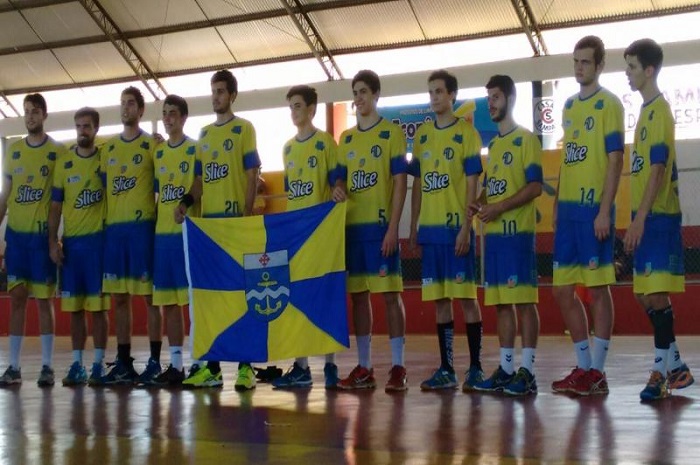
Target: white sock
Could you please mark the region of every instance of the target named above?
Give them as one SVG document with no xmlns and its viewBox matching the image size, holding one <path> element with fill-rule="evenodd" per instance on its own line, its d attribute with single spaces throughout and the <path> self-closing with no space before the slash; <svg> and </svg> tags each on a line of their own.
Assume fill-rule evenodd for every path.
<svg viewBox="0 0 700 465">
<path fill-rule="evenodd" d="M 83 350 L 73 350 L 72 352 L 73 358 L 73 362 L 76 362 L 80 364 L 81 366 L 83 363 Z"/>
<path fill-rule="evenodd" d="M 652 369 L 653 371 L 657 371 L 661 373 L 663 377 L 667 377 L 666 368 L 669 356 L 669 349 L 655 348 L 655 356 L 654 363 Z"/>
<path fill-rule="evenodd" d="M 20 356 L 23 339 L 23 336 L 11 335 L 9 336 L 10 348 L 10 366 L 16 369 L 20 369 Z"/>
<path fill-rule="evenodd" d="M 522 367 L 527 369 L 531 373 L 529 374 L 534 374 L 534 367 L 536 348 L 525 348 L 525 346 L 522 350 Z"/>
<path fill-rule="evenodd" d="M 365 336 L 356 336 L 357 347 L 358 353 L 358 361 L 360 366 L 370 369 L 371 367 L 371 335 L 367 335 Z"/>
<path fill-rule="evenodd" d="M 592 354 L 592 362 L 591 367 L 601 372 L 604 372 L 605 363 L 608 352 L 608 349 L 610 344 L 610 340 L 605 340 L 594 336 L 594 340 Z"/>
<path fill-rule="evenodd" d="M 574 343 L 575 354 L 577 359 L 577 367 L 587 371 L 591 368 L 591 355 L 588 338 L 584 340 Z"/>
<path fill-rule="evenodd" d="M 103 348 L 95 348 L 94 351 L 94 363 L 98 364 L 102 364 L 104 360 L 105 354 L 105 349 Z"/>
<path fill-rule="evenodd" d="M 183 369 L 182 346 L 169 346 L 170 358 L 172 366 L 179 371 Z"/>
<path fill-rule="evenodd" d="M 309 367 L 308 358 L 309 357 L 299 357 L 295 359 L 295 361 L 301 368 L 305 370 Z"/>
<path fill-rule="evenodd" d="M 671 371 L 681 367 L 683 365 L 683 361 L 682 361 L 677 343 L 675 341 L 670 344 L 668 360 L 668 370 Z"/>
<path fill-rule="evenodd" d="M 514 348 L 500 348 L 500 366 L 506 373 L 510 375 L 514 373 Z"/>
<path fill-rule="evenodd" d="M 325 363 L 331 364 L 335 364 L 336 360 L 336 355 L 335 353 L 325 354 Z"/>
<path fill-rule="evenodd" d="M 54 339 L 54 334 L 41 334 L 40 337 L 41 343 L 42 361 L 42 365 L 50 367 L 52 362 L 53 349 Z"/>
<path fill-rule="evenodd" d="M 390 344 L 392 356 L 392 366 L 404 366 L 404 355 L 405 337 L 390 338 Z"/>
</svg>

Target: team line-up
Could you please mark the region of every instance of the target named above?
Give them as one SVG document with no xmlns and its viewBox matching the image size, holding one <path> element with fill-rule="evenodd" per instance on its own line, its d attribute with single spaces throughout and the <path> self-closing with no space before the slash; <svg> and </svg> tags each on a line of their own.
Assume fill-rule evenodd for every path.
<svg viewBox="0 0 700 465">
<path fill-rule="evenodd" d="M 60 273 L 62 310 L 71 313 L 72 362 L 62 384 L 222 387 L 220 362 L 194 360 L 186 377 L 183 360 L 184 325 L 182 308 L 189 300 L 181 224 L 187 215 L 214 218 L 252 215 L 260 163 L 253 124 L 231 112 L 238 90 L 234 74 L 223 69 L 211 77 L 211 98 L 216 121 L 202 129 L 197 142 L 182 133 L 189 112 L 186 100 L 173 94 L 165 97 L 162 114 L 167 140 L 157 139 L 139 129 L 145 101 L 139 90 L 130 86 L 121 93 L 122 133 L 96 148 L 100 113 L 86 106 L 75 113 L 77 145 L 70 151 L 45 134 L 46 102 L 39 93 L 24 97 L 24 117 L 28 135 L 11 146 L 4 156 L 0 219 L 8 212 L 6 261 L 10 306 L 9 366 L 0 378 L 0 387 L 22 383 L 20 357 L 28 295 L 36 298 L 39 314 L 42 360 L 39 386 L 53 385 L 54 296 L 57 265 Z M 453 359 L 454 330 L 452 301 L 456 299 L 464 311 L 470 360 L 461 389 L 523 395 L 538 393 L 534 367 L 539 327 L 535 242 L 535 200 L 542 192 L 541 146 L 537 137 L 514 121 L 515 85 L 509 75 L 493 75 L 486 84 L 490 116 L 499 132 L 489 145 L 486 166 L 482 166 L 480 137 L 473 125 L 453 114 L 458 82 L 447 70 L 432 71 L 427 81 L 430 104 L 436 120 L 417 129 L 411 162 L 406 159 L 406 140 L 401 128 L 379 116 L 380 78 L 372 71 L 362 70 L 351 80 L 358 125 L 343 132 L 338 140 L 312 125 L 318 98 L 310 86 L 293 86 L 286 96 L 297 133 L 283 147 L 288 211 L 329 201 L 346 202 L 346 268 L 359 363 L 344 379 L 339 376 L 334 354 L 325 355 L 325 388 L 346 390 L 376 388 L 371 356 L 372 313 L 370 292 L 384 295 L 392 360 L 385 391 L 408 390 L 404 358 L 405 326 L 398 230 L 407 191 L 407 173 L 413 178 L 409 245 L 422 251 L 422 300 L 435 302 L 440 365 L 419 387 L 423 390 L 455 389 L 459 386 Z M 615 311 L 608 285 L 614 282 L 614 202 L 622 169 L 624 141 L 623 108 L 619 99 L 598 83 L 606 60 L 602 40 L 587 35 L 576 44 L 573 54 L 574 73 L 581 90 L 566 101 L 563 115 L 564 141 L 554 212 L 553 293 L 572 340 L 577 365 L 565 378 L 552 382 L 552 391 L 585 395 L 608 394 L 605 367 Z M 631 223 L 623 239 L 625 251 L 634 255 L 633 293 L 653 326 L 655 346 L 651 376 L 639 395 L 645 401 L 661 399 L 695 381 L 675 342 L 670 294 L 685 290 L 673 116 L 656 83 L 664 52 L 652 39 L 634 41 L 623 53 L 630 87 L 643 97 L 631 158 Z M 474 218 L 484 223 L 484 305 L 496 307 L 501 362 L 491 376 L 485 377 L 481 364 L 482 326 L 475 276 Z M 131 354 L 131 298 L 137 294 L 146 297 L 150 357 L 142 374 L 135 371 Z M 309 359 L 301 356 L 285 374 L 271 381 L 276 389 L 312 386 Z M 110 371 L 104 369 L 110 295 L 113 299 L 118 354 Z M 256 378 L 251 364 L 241 359 L 234 388 L 242 391 L 256 388 Z M 89 377 L 82 361 L 87 337 L 86 312 L 93 317 L 94 360 Z M 574 290 L 580 284 L 590 293 L 595 336 L 589 341 L 588 319 Z M 162 371 L 160 362 L 163 326 L 169 342 L 170 364 Z M 522 348 L 520 367 L 515 362 L 515 340 L 519 319 Z"/>
</svg>

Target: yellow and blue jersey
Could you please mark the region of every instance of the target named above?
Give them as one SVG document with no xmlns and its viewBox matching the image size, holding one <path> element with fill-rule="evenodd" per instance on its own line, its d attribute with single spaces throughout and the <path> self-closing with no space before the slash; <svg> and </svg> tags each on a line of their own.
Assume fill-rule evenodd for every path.
<svg viewBox="0 0 700 465">
<path fill-rule="evenodd" d="M 678 173 L 676 164 L 675 135 L 674 119 L 669 104 L 661 94 L 653 100 L 642 107 L 635 132 L 634 144 L 631 163 L 631 202 L 632 216 L 636 214 L 649 181 L 652 165 L 661 164 L 666 167 L 663 179 L 651 209 L 651 216 L 658 218 L 667 218 L 674 223 L 678 223 L 681 215 L 678 188 Z"/>
<path fill-rule="evenodd" d="M 354 127 L 345 131 L 341 134 L 338 150 L 338 171 L 340 179 L 347 180 L 348 198 L 346 228 L 348 241 L 382 240 L 391 219 L 392 199 L 394 185 L 393 176 L 406 173 L 407 168 L 406 153 L 406 141 L 402 128 L 382 118 L 375 125 L 366 129 Z"/>
<path fill-rule="evenodd" d="M 156 235 L 181 235 L 182 229 L 181 225 L 175 223 L 172 212 L 192 186 L 195 176 L 195 164 L 197 149 L 197 142 L 187 137 L 177 146 L 170 146 L 169 142 L 165 141 L 156 147 L 154 157 L 154 192 L 158 194 L 157 201 L 157 208 Z"/>
<path fill-rule="evenodd" d="M 62 212 L 64 223 L 63 238 L 75 238 L 88 236 L 102 232 L 104 223 L 106 205 L 105 198 L 105 191 L 100 174 L 100 150 L 96 148 L 94 153 L 87 157 L 79 156 L 76 150 L 72 150 L 58 160 L 55 168 L 51 200 L 63 203 Z"/>
<path fill-rule="evenodd" d="M 31 146 L 26 138 L 20 140 L 12 144 L 5 154 L 2 165 L 3 175 L 6 181 L 10 181 L 12 185 L 8 200 L 8 219 L 7 228 L 14 233 L 36 235 L 47 238 L 48 232 L 48 215 L 55 164 L 66 152 L 65 147 L 48 136 L 45 140 L 37 146 Z"/>
<path fill-rule="evenodd" d="M 107 201 L 106 226 L 117 224 L 123 225 L 155 220 L 155 204 L 153 192 L 153 157 L 154 141 L 151 135 L 141 131 L 138 136 L 131 140 L 126 140 L 120 135 L 109 140 L 101 149 L 101 168 Z"/>
<path fill-rule="evenodd" d="M 418 241 L 423 244 L 453 244 L 465 219 L 467 195 L 467 176 L 481 175 L 482 167 L 480 153 L 482 141 L 477 130 L 463 119 L 457 119 L 454 123 L 443 128 L 439 128 L 436 123 L 421 125 L 414 138 L 413 157 L 408 169 L 409 174 L 421 178 L 421 207 L 419 220 Z"/>
<path fill-rule="evenodd" d="M 283 155 L 285 174 L 285 189 L 287 193 L 287 211 L 308 207 L 331 200 L 331 193 L 335 178 L 337 163 L 337 144 L 330 134 L 321 130 L 316 130 L 313 134 L 304 140 L 299 140 L 295 137 L 289 140 L 284 146 Z"/>
<path fill-rule="evenodd" d="M 604 186 L 610 153 L 624 150 L 623 106 L 618 98 L 607 90 L 601 88 L 592 95 L 582 100 L 577 94 L 566 101 L 563 116 L 564 140 L 563 154 L 560 170 L 557 211 L 557 219 L 587 222 L 593 221 L 598 214 Z"/>
<path fill-rule="evenodd" d="M 511 197 L 531 182 L 543 183 L 542 152 L 540 141 L 533 133 L 521 127 L 517 127 L 507 134 L 496 136 L 490 143 L 484 187 L 488 204 L 500 202 Z M 531 201 L 524 205 L 502 213 L 497 220 L 485 224 L 485 233 L 506 236 L 514 236 L 520 234 L 534 235 L 536 223 L 535 201 Z"/>
<path fill-rule="evenodd" d="M 195 174 L 202 177 L 203 191 L 201 208 L 203 217 L 231 217 L 244 216 L 245 196 L 247 183 L 246 170 L 258 168 L 261 164 L 256 145 L 256 134 L 252 123 L 242 118 L 234 116 L 227 122 L 220 125 L 214 123 L 204 127 L 201 131 L 199 139 L 199 148 L 195 165 Z"/>
</svg>

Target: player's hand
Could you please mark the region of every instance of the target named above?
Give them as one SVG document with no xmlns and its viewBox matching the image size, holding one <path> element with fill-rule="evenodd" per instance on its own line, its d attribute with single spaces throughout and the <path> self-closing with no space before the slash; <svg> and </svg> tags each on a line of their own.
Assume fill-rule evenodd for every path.
<svg viewBox="0 0 700 465">
<path fill-rule="evenodd" d="M 482 222 L 487 223 L 495 220 L 501 215 L 502 211 L 501 212 L 500 202 L 493 204 L 487 204 L 481 205 L 478 211 L 477 216 Z"/>
<path fill-rule="evenodd" d="M 340 186 L 335 186 L 332 192 L 332 200 L 337 203 L 346 201 L 347 197 L 344 187 Z"/>
<path fill-rule="evenodd" d="M 470 240 L 471 224 L 466 224 L 461 227 L 456 239 L 455 248 L 455 256 L 463 256 L 467 254 L 469 250 L 470 246 Z"/>
<path fill-rule="evenodd" d="M 639 245 L 641 241 L 644 231 L 644 221 L 639 220 L 636 218 L 630 225 L 627 231 L 623 240 L 624 248 L 625 252 L 632 254 Z"/>
<path fill-rule="evenodd" d="M 603 241 L 609 237 L 611 224 L 610 215 L 608 214 L 599 213 L 596 217 L 594 221 L 594 230 L 596 238 L 600 241 Z"/>
<path fill-rule="evenodd" d="M 156 132 L 155 131 L 152 135 L 153 138 L 156 144 L 159 144 L 165 141 L 165 139 L 160 133 Z"/>
<path fill-rule="evenodd" d="M 181 224 L 184 222 L 187 210 L 187 206 L 183 203 L 181 202 L 175 207 L 174 212 L 174 220 L 177 224 Z"/>
<path fill-rule="evenodd" d="M 389 228 L 383 240 L 381 250 L 383 257 L 388 257 L 392 255 L 397 251 L 398 247 L 398 229 Z"/>
<path fill-rule="evenodd" d="M 480 203 L 478 202 L 474 202 L 469 205 L 468 210 L 468 220 L 471 221 L 473 217 L 474 216 L 478 214 L 482 207 Z"/>
<path fill-rule="evenodd" d="M 50 241 L 49 248 L 49 252 L 51 260 L 58 266 L 62 266 L 64 255 L 62 249 L 62 244 L 57 241 Z"/>
</svg>

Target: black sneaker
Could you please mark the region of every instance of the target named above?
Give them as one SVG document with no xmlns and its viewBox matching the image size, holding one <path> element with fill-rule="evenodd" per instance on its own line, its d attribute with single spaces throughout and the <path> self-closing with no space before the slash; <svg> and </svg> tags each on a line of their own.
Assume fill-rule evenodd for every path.
<svg viewBox="0 0 700 465">
<path fill-rule="evenodd" d="M 108 374 L 101 379 L 101 384 L 108 385 L 131 385 L 135 384 L 139 376 L 137 372 L 134 370 L 133 363 L 133 358 L 131 358 L 128 364 L 119 359 L 118 359 L 112 364 L 106 364 L 112 367 Z"/>
<path fill-rule="evenodd" d="M 147 386 L 160 387 L 172 387 L 181 386 L 182 382 L 185 378 L 184 370 L 177 370 L 171 363 L 167 369 L 154 378 Z"/>
</svg>

